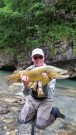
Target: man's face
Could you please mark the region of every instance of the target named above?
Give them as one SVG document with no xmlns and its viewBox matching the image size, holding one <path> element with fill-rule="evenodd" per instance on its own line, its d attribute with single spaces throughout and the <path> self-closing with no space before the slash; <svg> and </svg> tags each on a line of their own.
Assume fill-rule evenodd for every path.
<svg viewBox="0 0 76 135">
<path fill-rule="evenodd" d="M 44 56 L 40 55 L 36 54 L 38 55 L 34 55 L 32 58 L 32 60 L 35 66 L 38 67 L 43 65 L 45 59 Z"/>
</svg>

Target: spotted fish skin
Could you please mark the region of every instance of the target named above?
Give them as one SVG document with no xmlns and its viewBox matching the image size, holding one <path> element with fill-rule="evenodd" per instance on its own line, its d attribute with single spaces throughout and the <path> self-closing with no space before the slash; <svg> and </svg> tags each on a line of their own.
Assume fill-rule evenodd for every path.
<svg viewBox="0 0 76 135">
<path fill-rule="evenodd" d="M 41 81 L 43 85 L 45 85 L 49 82 L 51 78 L 60 79 L 65 79 L 69 77 L 68 71 L 66 70 L 61 69 L 54 66 L 52 66 L 46 65 L 48 66 L 43 66 L 37 67 L 31 70 L 25 70 L 19 71 L 5 77 L 6 80 L 9 85 L 10 85 L 16 82 L 19 82 L 21 74 L 23 73 L 23 75 L 28 76 L 30 81 L 34 82 L 39 81 Z M 43 72 L 46 72 L 48 77 L 43 78 L 42 75 Z"/>
</svg>

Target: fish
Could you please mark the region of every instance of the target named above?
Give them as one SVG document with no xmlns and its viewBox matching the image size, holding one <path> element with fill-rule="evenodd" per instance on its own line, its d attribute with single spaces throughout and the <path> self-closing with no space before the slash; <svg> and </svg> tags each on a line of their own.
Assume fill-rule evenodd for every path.
<svg viewBox="0 0 76 135">
<path fill-rule="evenodd" d="M 22 74 L 29 77 L 29 80 L 28 89 L 31 88 L 33 92 L 34 91 L 37 92 L 39 98 L 46 97 L 46 96 L 43 90 L 43 86 L 44 86 L 49 83 L 52 78 L 55 79 L 65 79 L 69 77 L 69 74 L 67 70 L 65 70 L 58 68 L 54 66 L 46 65 L 48 66 L 43 66 L 37 67 L 33 69 L 27 70 L 17 71 L 12 74 L 5 77 L 6 80 L 9 86 L 10 85 L 12 84 L 20 81 L 20 78 L 21 74 Z M 45 72 L 47 73 L 47 76 L 45 77 L 42 76 L 42 73 Z"/>
<path fill-rule="evenodd" d="M 19 82 L 21 79 L 20 75 L 21 77 L 21 73 L 22 74 L 29 77 L 29 81 L 32 82 L 36 82 L 41 81 L 43 86 L 47 84 L 48 82 L 49 84 L 49 82 L 52 78 L 55 79 L 65 79 L 69 77 L 69 75 L 68 71 L 54 66 L 46 65 L 47 66 L 42 66 L 34 68 L 35 69 L 27 70 L 23 70 L 16 72 L 13 73 L 9 75 L 5 76 L 5 79 L 8 85 L 10 85 L 14 83 Z M 47 73 L 47 77 L 42 77 L 42 73 L 45 72 Z"/>
</svg>

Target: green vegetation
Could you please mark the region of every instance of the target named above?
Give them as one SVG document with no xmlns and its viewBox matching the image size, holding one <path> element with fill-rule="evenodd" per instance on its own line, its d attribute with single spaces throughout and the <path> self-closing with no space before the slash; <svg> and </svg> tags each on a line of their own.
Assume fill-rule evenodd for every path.
<svg viewBox="0 0 76 135">
<path fill-rule="evenodd" d="M 57 3 L 57 0 L 52 3 L 49 3 L 48 5 L 49 0 L 47 0 L 47 3 L 45 0 L 39 1 L 41 0 L 0 0 L 0 50 L 6 50 L 6 53 L 10 54 L 17 55 L 17 52 L 23 52 L 26 50 L 41 46 L 45 44 L 50 48 L 52 52 L 50 52 L 56 54 L 56 49 L 54 46 L 54 42 L 59 40 L 61 41 L 66 40 L 66 39 L 71 37 L 73 41 L 73 49 L 75 54 L 76 52 L 76 18 L 74 17 L 76 14 L 76 0 L 70 0 L 64 1 L 66 0 L 59 0 Z M 65 16 L 69 15 L 68 16 L 68 17 Z"/>
</svg>

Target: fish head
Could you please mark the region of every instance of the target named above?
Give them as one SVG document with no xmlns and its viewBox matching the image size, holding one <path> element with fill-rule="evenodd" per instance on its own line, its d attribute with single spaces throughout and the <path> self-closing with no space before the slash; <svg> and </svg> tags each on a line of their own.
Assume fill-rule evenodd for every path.
<svg viewBox="0 0 76 135">
<path fill-rule="evenodd" d="M 61 72 L 60 70 L 60 75 L 58 79 L 64 79 L 69 78 L 69 72 L 66 70 L 62 70 Z"/>
<path fill-rule="evenodd" d="M 69 74 L 67 70 L 63 70 L 59 68 L 58 69 L 54 70 L 56 69 L 49 69 L 47 73 L 49 78 L 60 79 L 64 79 L 69 78 Z"/>
</svg>

